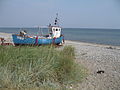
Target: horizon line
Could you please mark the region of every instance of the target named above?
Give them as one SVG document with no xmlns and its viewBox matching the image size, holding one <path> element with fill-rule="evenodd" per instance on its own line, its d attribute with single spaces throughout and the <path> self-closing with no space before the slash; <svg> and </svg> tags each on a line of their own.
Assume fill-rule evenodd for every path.
<svg viewBox="0 0 120 90">
<path fill-rule="evenodd" d="M 120 29 L 120 28 L 113 28 L 101 27 L 61 27 L 64 28 L 75 28 L 88 29 Z M 24 27 L 20 26 L 21 27 L 15 26 L 0 26 L 0 28 L 36 28 L 40 27 L 47 28 L 47 26 L 37 26 L 39 27 L 35 26 L 30 27 L 22 26 Z"/>
</svg>

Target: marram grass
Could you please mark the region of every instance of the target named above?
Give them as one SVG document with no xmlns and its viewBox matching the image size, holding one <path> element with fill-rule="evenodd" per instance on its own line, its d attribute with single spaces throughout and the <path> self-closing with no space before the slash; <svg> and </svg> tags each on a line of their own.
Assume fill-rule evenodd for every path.
<svg viewBox="0 0 120 90">
<path fill-rule="evenodd" d="M 84 68 L 81 67 L 75 63 L 74 59 L 75 55 L 74 52 L 74 48 L 70 46 L 65 46 L 63 50 L 57 50 L 52 46 L 48 46 L 32 47 L 28 46 L 20 47 L 15 47 L 7 46 L 9 47 L 0 46 L 0 88 L 35 88 L 47 88 L 52 90 L 55 89 L 66 88 L 63 86 L 68 86 L 66 85 L 77 83 L 81 81 L 85 75 Z"/>
</svg>

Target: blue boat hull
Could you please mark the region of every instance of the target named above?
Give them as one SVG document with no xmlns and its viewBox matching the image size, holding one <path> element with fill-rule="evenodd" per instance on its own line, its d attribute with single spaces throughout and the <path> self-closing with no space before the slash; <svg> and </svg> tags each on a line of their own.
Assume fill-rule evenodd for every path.
<svg viewBox="0 0 120 90">
<path fill-rule="evenodd" d="M 17 45 L 41 45 L 54 44 L 59 44 L 63 42 L 64 41 L 64 37 L 62 36 L 58 38 L 54 38 L 50 39 L 46 38 L 35 38 L 23 37 L 16 35 L 12 35 L 14 44 Z"/>
</svg>

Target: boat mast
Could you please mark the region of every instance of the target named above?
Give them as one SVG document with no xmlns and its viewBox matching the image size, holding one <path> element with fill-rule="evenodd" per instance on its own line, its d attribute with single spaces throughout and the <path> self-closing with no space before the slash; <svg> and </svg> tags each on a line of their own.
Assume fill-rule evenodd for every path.
<svg viewBox="0 0 120 90">
<path fill-rule="evenodd" d="M 58 19 L 59 21 L 58 17 L 58 13 L 57 12 L 55 20 L 54 25 L 59 26 L 59 24 Z"/>
</svg>

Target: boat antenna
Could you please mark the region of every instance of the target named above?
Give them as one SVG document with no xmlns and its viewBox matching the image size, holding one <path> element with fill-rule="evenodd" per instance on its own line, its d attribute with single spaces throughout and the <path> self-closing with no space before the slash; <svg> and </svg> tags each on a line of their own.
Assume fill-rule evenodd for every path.
<svg viewBox="0 0 120 90">
<path fill-rule="evenodd" d="M 58 13 L 56 13 L 55 23 L 54 24 L 59 26 L 58 19 L 59 21 L 58 17 Z"/>
<path fill-rule="evenodd" d="M 39 32 L 41 37 L 43 34 L 42 28 L 39 26 L 38 25 L 38 30 L 37 34 L 39 37 Z"/>
</svg>

